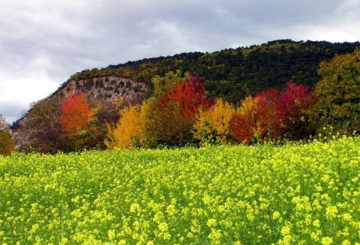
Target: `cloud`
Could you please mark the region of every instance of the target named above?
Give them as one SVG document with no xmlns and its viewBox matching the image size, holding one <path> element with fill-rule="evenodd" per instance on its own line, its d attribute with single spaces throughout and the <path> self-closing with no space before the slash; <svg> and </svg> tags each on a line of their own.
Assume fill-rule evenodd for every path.
<svg viewBox="0 0 360 245">
<path fill-rule="evenodd" d="M 111 0 L 55 0 L 50 2 L 46 0 L 35 0 L 31 1 L 17 0 L 8 1 L 0 0 L 0 54 L 0 113 L 4 113 L 4 105 L 16 102 L 26 108 L 31 102 L 39 100 L 51 93 L 72 74 L 87 68 L 100 67 L 148 57 L 163 56 L 192 51 L 213 51 L 225 48 L 260 44 L 270 40 L 288 38 L 301 40 L 356 41 L 360 34 L 360 3 L 356 0 L 319 0 L 315 1 L 261 0 L 257 1 L 245 0 L 201 0 L 195 1 L 191 0 L 125 0 L 121 1 Z"/>
<path fill-rule="evenodd" d="M 9 102 L 2 102 L 4 103 L 0 103 L 0 114 L 4 115 L 5 119 L 8 123 L 10 123 L 18 119 L 19 117 L 19 115 L 23 114 L 25 111 L 25 109 L 23 105 L 21 104 Z"/>
</svg>

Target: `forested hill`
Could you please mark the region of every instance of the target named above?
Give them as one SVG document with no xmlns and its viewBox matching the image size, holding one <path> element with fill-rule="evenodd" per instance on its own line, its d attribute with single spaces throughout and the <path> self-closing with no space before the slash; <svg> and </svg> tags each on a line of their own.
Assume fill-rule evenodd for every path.
<svg viewBox="0 0 360 245">
<path fill-rule="evenodd" d="M 186 116 L 176 108 L 163 111 L 157 104 L 166 104 L 164 95 L 171 99 L 170 92 L 169 88 L 186 77 L 186 87 L 176 87 L 176 95 L 191 91 L 200 96 L 198 101 L 202 101 L 205 109 L 213 103 L 205 95 L 218 99 L 222 98 L 238 106 L 243 106 L 242 100 L 247 96 L 271 87 L 282 89 L 288 81 L 294 81 L 288 89 L 294 88 L 294 83 L 313 86 L 320 80 L 320 75 L 325 76 L 332 70 L 319 69 L 320 62 L 322 68 L 326 64 L 321 62 L 331 60 L 336 54 L 354 53 L 334 58 L 346 60 L 344 69 L 340 63 L 328 65 L 340 69 L 339 76 L 335 78 L 333 89 L 348 86 L 359 79 L 346 75 L 354 70 L 357 75 L 358 51 L 352 52 L 360 47 L 360 43 L 336 43 L 308 41 L 304 42 L 296 42 L 289 40 L 278 40 L 255 46 L 224 50 L 211 53 L 185 53 L 172 56 L 147 59 L 116 65 L 111 65 L 106 68 L 87 70 L 74 74 L 50 96 L 34 104 L 26 114 L 12 125 L 12 133 L 17 143 L 17 149 L 24 150 L 34 149 L 40 152 L 52 152 L 82 149 L 100 148 L 105 150 L 105 140 L 112 137 L 108 125 L 118 125 L 121 109 L 133 110 L 137 122 L 139 109 L 135 105 L 149 98 L 142 106 L 149 106 L 145 110 L 155 113 L 153 116 L 158 124 L 151 131 L 161 130 L 154 135 L 161 135 L 165 128 L 167 133 L 156 140 L 156 144 L 181 145 L 193 139 L 193 119 L 186 121 L 188 116 L 198 109 L 186 111 Z M 357 93 L 347 98 L 340 93 L 334 98 L 335 103 L 324 100 L 325 108 L 318 105 L 314 106 L 314 122 L 322 121 L 323 125 L 335 125 L 346 122 L 350 130 L 360 130 L 356 120 L 349 122 L 347 118 L 354 117 L 351 111 L 357 110 Z M 82 126 L 78 126 L 78 121 L 71 121 L 77 114 L 64 117 L 68 108 L 77 108 L 78 104 L 83 105 L 80 111 L 86 111 Z M 309 137 L 314 132 L 318 132 L 318 128 L 309 123 L 304 125 L 300 124 L 300 135 L 295 137 L 297 139 Z M 238 129 L 234 129 L 232 138 L 238 137 L 240 143 L 244 137 L 235 135 L 244 128 L 250 132 L 254 132 L 251 125 L 246 129 L 240 115 Z M 307 87 L 303 85 L 303 105 L 312 105 L 312 92 L 308 93 Z M 76 137 L 64 134 L 65 126 L 69 118 L 71 127 L 79 130 Z M 175 114 L 179 117 L 173 121 L 184 127 L 168 126 L 168 120 L 163 121 L 159 119 L 173 118 Z M 334 113 L 335 116 L 323 119 L 322 114 L 324 110 Z M 270 127 L 257 135 L 263 135 L 267 132 L 277 132 Z M 187 73 L 198 73 L 205 80 L 205 89 L 202 83 L 203 79 L 196 75 L 191 76 Z M 123 125 L 135 125 L 135 121 L 129 121 Z M 342 130 L 345 124 L 341 124 L 338 128 Z M 287 100 L 280 103 L 285 106 Z M 246 136 L 249 142 L 252 136 Z M 273 114 L 266 118 L 274 118 Z M 264 121 L 263 125 L 271 125 Z M 153 135 L 149 135 L 148 139 L 152 139 Z M 320 100 L 325 98 L 320 94 Z M 348 107 L 354 103 L 354 108 Z M 342 108 L 342 111 L 332 108 Z M 331 96 L 331 92 L 324 97 Z M 128 131 L 124 129 L 121 134 Z M 174 131 L 175 127 L 180 131 Z M 338 115 L 337 111 L 343 114 Z"/>
<path fill-rule="evenodd" d="M 297 83 L 306 84 L 313 86 L 319 79 L 317 72 L 318 66 L 321 61 L 330 59 L 336 54 L 342 54 L 352 52 L 356 47 L 360 47 L 360 42 L 350 43 L 333 43 L 322 41 L 321 42 L 315 41 L 297 42 L 290 40 L 276 40 L 265 44 L 233 49 L 227 49 L 210 53 L 203 53 L 199 52 L 189 53 L 184 53 L 172 56 L 146 59 L 117 65 L 111 65 L 106 68 L 87 70 L 72 75 L 69 81 L 108 76 L 112 76 L 128 78 L 136 82 L 145 83 L 151 88 L 151 79 L 157 75 L 162 76 L 171 71 L 192 72 L 197 72 L 200 76 L 204 76 L 206 80 L 206 88 L 209 95 L 216 97 L 222 97 L 231 102 L 237 103 L 247 95 L 253 94 L 268 87 L 275 86 L 282 87 L 287 81 L 291 80 Z M 59 89 L 67 85 L 65 82 Z"/>
<path fill-rule="evenodd" d="M 360 47 L 360 42 L 348 43 L 336 43 L 312 41 L 298 42 L 286 39 L 272 41 L 265 44 L 218 51 L 211 53 L 204 53 L 198 52 L 177 54 L 173 56 L 151 58 L 114 65 L 99 69 L 85 70 L 74 74 L 46 99 L 59 95 L 63 97 L 74 92 L 85 92 L 88 97 L 99 101 L 104 99 L 111 100 L 121 97 L 126 100 L 135 102 L 152 95 L 152 80 L 156 75 L 161 77 L 170 72 L 191 73 L 196 72 L 205 78 L 205 85 L 208 95 L 222 98 L 237 105 L 248 95 L 252 95 L 266 88 L 275 86 L 281 87 L 290 80 L 300 84 L 315 85 L 319 79 L 317 72 L 320 61 L 329 60 L 336 54 L 351 53 L 356 47 Z M 19 127 L 21 122 L 33 108 L 32 108 L 12 125 L 13 129 Z"/>
</svg>

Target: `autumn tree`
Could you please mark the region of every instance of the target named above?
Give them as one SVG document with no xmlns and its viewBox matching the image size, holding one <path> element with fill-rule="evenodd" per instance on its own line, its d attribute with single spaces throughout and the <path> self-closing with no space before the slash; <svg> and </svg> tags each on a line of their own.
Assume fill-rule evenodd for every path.
<svg viewBox="0 0 360 245">
<path fill-rule="evenodd" d="M 60 114 L 60 107 L 62 100 L 59 96 L 56 96 L 34 103 L 23 119 L 16 123 L 14 127 L 15 137 L 20 150 L 29 151 L 34 151 L 46 153 L 55 153 L 66 148 L 66 142 L 63 137 L 62 127 L 59 120 Z"/>
<path fill-rule="evenodd" d="M 212 106 L 213 101 L 206 96 L 205 91 L 204 82 L 204 78 L 195 73 L 191 78 L 187 78 L 184 83 L 179 84 L 175 84 L 172 88 L 170 88 L 166 94 L 160 98 L 160 102 L 166 107 L 171 101 L 176 101 L 179 105 L 181 114 L 185 117 L 192 117 L 196 115 L 200 109 L 206 110 Z"/>
<path fill-rule="evenodd" d="M 156 98 L 152 97 L 145 101 L 140 105 L 132 105 L 120 111 L 120 119 L 114 127 L 108 126 L 108 137 L 105 143 L 108 148 L 115 148 L 153 147 L 160 144 L 173 145 L 183 145 L 190 141 L 192 137 L 192 128 L 195 118 L 193 117 L 185 117 L 181 114 L 179 104 L 175 101 L 171 101 L 165 106 Z"/>
<path fill-rule="evenodd" d="M 214 106 L 207 110 L 200 109 L 200 110 L 196 117 L 196 121 L 194 125 L 194 138 L 200 140 L 200 143 L 203 144 L 211 142 L 216 143 L 226 144 L 229 142 L 230 130 L 230 123 L 232 118 L 236 111 L 235 107 L 229 103 L 218 97 L 215 101 Z"/>
<path fill-rule="evenodd" d="M 199 110 L 207 110 L 213 105 L 213 101 L 205 95 L 204 78 L 200 77 L 195 73 L 193 76 L 186 78 L 183 83 L 174 83 L 173 86 L 168 89 L 167 93 L 162 96 L 156 101 L 151 102 L 155 108 L 152 113 L 149 114 L 152 122 L 148 128 L 155 132 L 158 143 L 162 144 L 183 145 L 191 140 L 192 136 L 192 128 L 195 121 L 195 116 L 198 114 Z"/>
<path fill-rule="evenodd" d="M 252 142 L 254 137 L 254 133 L 256 129 L 256 125 L 252 122 L 239 113 L 235 113 L 231 120 L 230 125 L 230 135 L 239 142 L 242 143 L 246 143 L 248 144 Z"/>
<path fill-rule="evenodd" d="M 187 143 L 191 141 L 192 137 L 192 131 L 193 125 L 195 121 L 195 117 L 185 117 L 181 112 L 181 108 L 179 103 L 173 100 L 168 102 L 166 105 L 154 98 L 150 98 L 147 103 L 147 106 L 143 108 L 143 127 L 147 140 L 152 143 L 150 145 L 158 144 L 175 145 L 179 146 Z"/>
<path fill-rule="evenodd" d="M 81 92 L 82 93 L 75 93 L 66 97 L 61 105 L 61 115 L 59 119 L 63 127 L 64 132 L 70 137 L 72 137 L 78 134 L 83 134 L 82 130 L 85 124 L 88 123 L 92 115 L 90 107 L 86 97 L 85 93 Z"/>
<path fill-rule="evenodd" d="M 141 118 L 141 105 L 133 105 L 125 108 L 120 111 L 120 118 L 117 124 L 113 127 L 108 124 L 108 136 L 105 141 L 105 145 L 109 148 L 132 148 L 142 146 L 144 141 L 144 132 L 142 128 L 142 124 L 143 120 Z"/>
<path fill-rule="evenodd" d="M 15 142 L 12 137 L 10 133 L 10 129 L 9 125 L 6 121 L 4 117 L 0 114 L 0 155 L 10 155 L 12 151 L 13 151 L 15 146 Z"/>
<path fill-rule="evenodd" d="M 286 136 L 292 139 L 300 139 L 309 136 L 310 132 L 308 128 L 308 122 L 307 111 L 315 104 L 315 99 L 312 94 L 308 86 L 304 85 L 298 85 L 292 82 L 288 82 L 284 90 L 282 91 L 277 99 L 276 107 L 277 111 L 277 122 L 278 126 L 277 128 L 282 135 L 286 134 Z"/>
<path fill-rule="evenodd" d="M 236 139 L 240 141 L 251 142 L 259 142 L 266 141 L 270 139 L 279 139 L 279 131 L 277 128 L 276 120 L 277 112 L 276 107 L 276 103 L 279 93 L 278 89 L 274 88 L 270 88 L 259 93 L 255 97 L 250 96 L 243 100 L 241 106 L 238 111 L 238 113 L 234 115 L 234 118 L 231 123 L 231 135 Z M 242 129 L 247 126 L 247 129 Z"/>
<path fill-rule="evenodd" d="M 89 102 L 92 112 L 92 117 L 82 128 L 84 134 L 78 135 L 68 140 L 73 141 L 81 148 L 89 148 L 105 149 L 106 147 L 104 142 L 107 137 L 108 132 L 107 125 L 114 127 L 120 118 L 119 111 L 126 106 L 124 102 L 112 101 L 94 100 Z"/>
<path fill-rule="evenodd" d="M 321 79 L 315 87 L 314 94 L 317 100 L 317 101 L 311 111 L 310 115 L 312 127 L 319 133 L 322 133 L 324 127 L 333 126 L 334 132 L 344 134 L 350 134 L 355 131 L 360 132 L 360 49 L 357 49 L 352 53 L 341 55 L 337 55 L 330 61 L 322 62 L 318 71 L 318 73 L 321 77 Z"/>
</svg>

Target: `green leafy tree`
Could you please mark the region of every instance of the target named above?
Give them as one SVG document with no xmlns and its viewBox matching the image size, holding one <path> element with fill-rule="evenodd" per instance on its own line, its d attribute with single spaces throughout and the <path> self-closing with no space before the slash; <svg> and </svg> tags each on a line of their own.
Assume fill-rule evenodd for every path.
<svg viewBox="0 0 360 245">
<path fill-rule="evenodd" d="M 314 91 L 314 95 L 317 99 L 317 101 L 310 112 L 310 116 L 312 128 L 318 133 L 322 133 L 324 129 L 331 125 L 334 133 L 346 134 L 350 134 L 355 131 L 360 132 L 360 50 L 356 49 L 353 53 L 342 55 L 336 55 L 330 62 L 322 62 L 318 71 L 319 75 L 322 77 L 320 81 L 316 86 Z"/>
</svg>

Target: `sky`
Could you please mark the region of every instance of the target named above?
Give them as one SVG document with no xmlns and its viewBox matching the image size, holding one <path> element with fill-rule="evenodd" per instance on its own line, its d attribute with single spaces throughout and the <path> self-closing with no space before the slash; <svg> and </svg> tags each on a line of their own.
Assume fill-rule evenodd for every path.
<svg viewBox="0 0 360 245">
<path fill-rule="evenodd" d="M 276 0 L 149 0 L 0 0 L 0 114 L 4 115 L 7 121 L 11 122 L 21 117 L 31 104 L 46 97 L 53 92 L 74 73 L 86 69 L 106 67 L 111 64 L 117 64 L 144 58 L 172 55 L 179 53 L 195 51 L 210 52 L 218 50 L 259 44 L 278 39 L 309 40 L 324 40 L 333 42 L 360 41 L 360 0 L 304 0 L 300 1 Z"/>
</svg>

